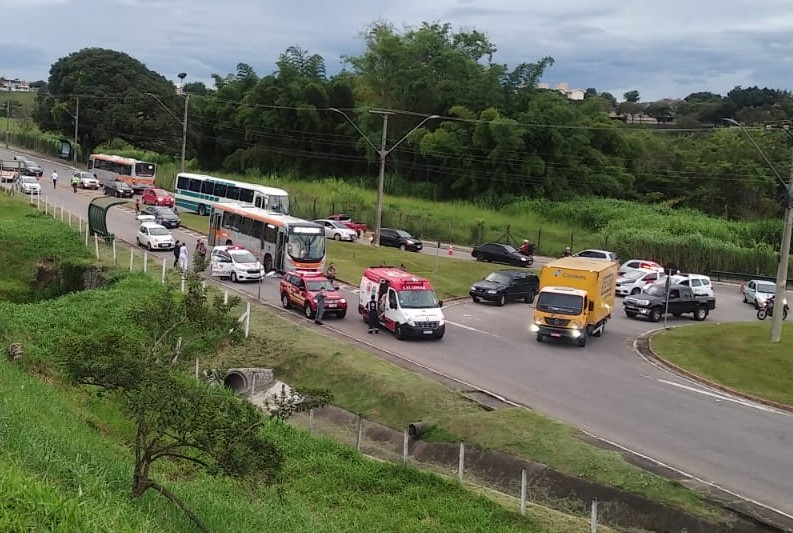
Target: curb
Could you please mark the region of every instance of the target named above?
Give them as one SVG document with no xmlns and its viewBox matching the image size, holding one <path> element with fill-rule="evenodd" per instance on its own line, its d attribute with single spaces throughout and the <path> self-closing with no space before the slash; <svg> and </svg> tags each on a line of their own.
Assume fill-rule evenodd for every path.
<svg viewBox="0 0 793 533">
<path fill-rule="evenodd" d="M 652 346 L 652 338 L 662 330 L 655 330 L 643 334 L 637 338 L 636 348 L 639 353 L 657 362 L 663 366 L 677 374 L 709 387 L 729 394 L 738 397 L 793 414 L 793 406 L 781 403 L 754 395 L 750 393 L 739 391 L 694 373 L 666 359 L 655 352 Z M 646 341 L 646 346 L 642 346 L 641 341 Z"/>
</svg>

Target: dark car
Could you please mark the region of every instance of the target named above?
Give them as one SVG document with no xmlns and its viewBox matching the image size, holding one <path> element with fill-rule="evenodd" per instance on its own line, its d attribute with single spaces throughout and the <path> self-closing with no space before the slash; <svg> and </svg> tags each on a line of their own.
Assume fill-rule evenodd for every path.
<svg viewBox="0 0 793 533">
<path fill-rule="evenodd" d="M 27 176 L 40 177 L 43 175 L 43 171 L 42 167 L 33 161 L 25 159 L 17 159 L 20 163 L 21 174 Z"/>
<path fill-rule="evenodd" d="M 141 215 L 150 215 L 155 217 L 155 222 L 167 228 L 178 228 L 181 224 L 181 219 L 170 207 L 160 206 L 146 206 L 141 211 Z"/>
<path fill-rule="evenodd" d="M 110 181 L 104 185 L 104 194 L 118 197 L 123 198 L 132 198 L 134 193 L 133 189 L 130 185 L 125 182 L 114 180 L 115 181 Z"/>
<path fill-rule="evenodd" d="M 539 290 L 539 278 L 534 274 L 520 270 L 503 270 L 490 273 L 483 279 L 474 283 L 468 292 L 475 304 L 483 300 L 495 302 L 498 306 L 502 306 L 509 300 L 522 300 L 526 303 L 531 303 Z"/>
<path fill-rule="evenodd" d="M 380 228 L 380 245 L 383 246 L 399 248 L 403 250 L 418 252 L 423 249 L 423 244 L 421 240 L 413 236 L 406 231 L 388 228 Z"/>
<path fill-rule="evenodd" d="M 533 262 L 533 257 L 525 256 L 517 251 L 514 247 L 508 244 L 496 243 L 486 243 L 475 247 L 472 251 L 472 256 L 478 261 L 483 261 L 506 264 L 514 266 L 529 267 Z"/>
</svg>

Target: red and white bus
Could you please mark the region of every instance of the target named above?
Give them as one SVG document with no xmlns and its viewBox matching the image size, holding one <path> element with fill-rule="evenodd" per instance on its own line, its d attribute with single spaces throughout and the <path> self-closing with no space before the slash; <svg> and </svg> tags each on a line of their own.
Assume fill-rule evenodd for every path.
<svg viewBox="0 0 793 533">
<path fill-rule="evenodd" d="M 138 193 L 147 188 L 155 187 L 156 179 L 156 164 L 130 158 L 126 158 L 114 155 L 98 154 L 91 154 L 88 163 L 88 171 L 94 174 L 102 186 L 111 181 L 116 180 L 126 182 Z"/>
</svg>

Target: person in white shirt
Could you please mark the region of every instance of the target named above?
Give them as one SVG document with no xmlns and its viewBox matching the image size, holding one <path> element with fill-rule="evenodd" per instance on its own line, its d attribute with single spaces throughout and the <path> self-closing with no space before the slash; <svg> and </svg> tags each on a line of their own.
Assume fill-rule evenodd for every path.
<svg viewBox="0 0 793 533">
<path fill-rule="evenodd" d="M 53 183 L 53 187 L 56 188 L 57 186 L 58 174 L 57 170 L 53 170 L 51 177 Z"/>
</svg>

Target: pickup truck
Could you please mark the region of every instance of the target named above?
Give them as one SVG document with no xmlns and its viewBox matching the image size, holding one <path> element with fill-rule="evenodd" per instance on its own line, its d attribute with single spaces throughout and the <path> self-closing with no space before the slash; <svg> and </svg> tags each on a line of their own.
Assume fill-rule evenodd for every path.
<svg viewBox="0 0 793 533">
<path fill-rule="evenodd" d="M 359 237 L 367 232 L 367 225 L 363 222 L 355 221 L 352 216 L 345 214 L 335 214 L 327 217 L 328 220 L 332 220 L 337 221 L 356 231 Z"/>
<path fill-rule="evenodd" d="M 9 182 L 14 182 L 17 178 L 23 174 L 20 161 L 4 161 L 0 160 L 0 182 L 4 183 Z"/>
<path fill-rule="evenodd" d="M 639 316 L 645 317 L 654 322 L 660 321 L 667 309 L 667 286 L 663 283 L 658 283 L 647 288 L 644 293 L 626 297 L 623 301 L 623 306 L 626 316 L 630 318 L 635 318 Z M 695 320 L 702 321 L 706 319 L 710 311 L 715 309 L 715 297 L 695 296 L 690 287 L 673 284 L 669 288 L 668 312 L 677 318 L 683 314 L 692 313 Z"/>
</svg>

